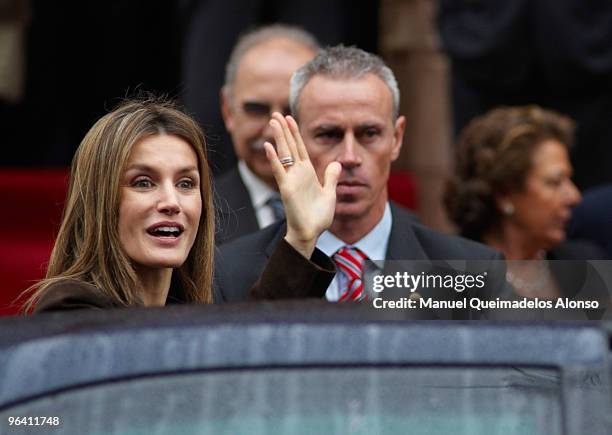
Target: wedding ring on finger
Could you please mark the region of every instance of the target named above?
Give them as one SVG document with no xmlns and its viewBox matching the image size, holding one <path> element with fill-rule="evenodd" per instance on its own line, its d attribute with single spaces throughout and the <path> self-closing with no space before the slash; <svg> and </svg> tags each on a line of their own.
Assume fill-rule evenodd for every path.
<svg viewBox="0 0 612 435">
<path fill-rule="evenodd" d="M 286 157 L 279 159 L 279 160 L 282 165 L 282 166 L 286 168 L 291 166 L 294 165 L 294 159 L 291 157 Z"/>
</svg>

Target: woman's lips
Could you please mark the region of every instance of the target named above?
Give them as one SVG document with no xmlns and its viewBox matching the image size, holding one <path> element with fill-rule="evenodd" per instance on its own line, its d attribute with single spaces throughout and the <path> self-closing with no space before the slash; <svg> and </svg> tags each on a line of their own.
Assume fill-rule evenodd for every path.
<svg viewBox="0 0 612 435">
<path fill-rule="evenodd" d="M 147 236 L 151 238 L 157 244 L 163 246 L 171 247 L 176 246 L 179 244 L 182 238 L 184 233 L 179 234 L 178 236 L 172 237 L 162 236 L 158 236 L 151 234 L 147 232 Z"/>
<path fill-rule="evenodd" d="M 170 221 L 160 221 L 148 227 L 146 231 L 147 236 L 151 238 L 156 245 L 164 247 L 173 247 L 179 245 L 185 230 L 184 225 L 178 222 Z"/>
<path fill-rule="evenodd" d="M 565 226 L 570 223 L 571 217 L 571 210 L 567 210 L 559 215 L 558 220 L 558 221 L 561 225 Z"/>
</svg>

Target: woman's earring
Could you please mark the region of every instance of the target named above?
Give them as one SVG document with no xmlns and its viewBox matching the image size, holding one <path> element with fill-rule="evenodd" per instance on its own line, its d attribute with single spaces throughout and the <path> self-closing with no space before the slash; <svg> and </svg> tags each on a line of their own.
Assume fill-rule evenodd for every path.
<svg viewBox="0 0 612 435">
<path fill-rule="evenodd" d="M 511 216 L 514 214 L 515 210 L 515 209 L 514 205 L 510 202 L 504 202 L 502 205 L 502 210 L 505 216 Z"/>
</svg>

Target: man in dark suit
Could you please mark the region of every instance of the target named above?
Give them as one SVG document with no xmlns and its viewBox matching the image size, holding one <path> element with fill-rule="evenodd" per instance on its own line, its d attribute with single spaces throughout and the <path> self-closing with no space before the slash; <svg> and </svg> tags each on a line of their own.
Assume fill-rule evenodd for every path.
<svg viewBox="0 0 612 435">
<path fill-rule="evenodd" d="M 282 218 L 282 207 L 270 166 L 265 156 L 263 145 L 265 141 L 273 142 L 272 132 L 268 122 L 273 111 L 289 114 L 289 80 L 294 71 L 313 57 L 318 49 L 318 43 L 311 35 L 298 28 L 279 25 L 258 28 L 240 38 L 232 52 L 226 68 L 225 84 L 221 91 L 221 109 L 226 127 L 231 136 L 239 164 L 216 180 L 216 188 L 219 216 L 217 240 L 218 244 L 258 230 Z"/>
<path fill-rule="evenodd" d="M 392 260 L 484 260 L 487 265 L 492 260 L 501 259 L 501 255 L 477 243 L 457 237 L 445 235 L 419 225 L 411 214 L 388 202 L 387 183 L 391 164 L 398 156 L 401 148 L 405 122 L 404 116 L 399 116 L 399 91 L 393 73 L 380 58 L 357 48 L 338 46 L 322 50 L 312 61 L 299 69 L 292 78 L 290 94 L 291 108 L 299 123 L 301 133 L 318 176 L 323 180 L 323 172 L 330 162 L 337 161 L 343 168 L 336 190 L 336 208 L 332 226 L 318 238 L 317 247 L 336 262 L 337 276 L 324 294 L 288 294 L 285 289 L 279 288 L 265 294 L 251 294 L 256 298 L 326 297 L 330 301 L 357 300 L 374 297 L 364 276 L 369 273 L 386 274 L 397 266 Z M 281 222 L 221 247 L 217 260 L 216 301 L 234 301 L 244 299 L 279 238 L 284 234 L 284 223 Z M 487 286 L 488 295 L 501 290 L 505 281 L 499 275 L 503 270 L 496 267 L 496 288 Z"/>
</svg>

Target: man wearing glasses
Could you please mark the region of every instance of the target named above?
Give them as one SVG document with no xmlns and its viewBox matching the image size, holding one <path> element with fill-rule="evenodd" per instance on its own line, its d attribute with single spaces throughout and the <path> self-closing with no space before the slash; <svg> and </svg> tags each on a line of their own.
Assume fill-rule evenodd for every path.
<svg viewBox="0 0 612 435">
<path fill-rule="evenodd" d="M 216 192 L 218 196 L 219 220 L 218 244 L 258 230 L 284 217 L 280 200 L 270 166 L 265 156 L 263 144 L 267 141 L 274 143 L 272 132 L 268 124 L 272 111 L 289 114 L 289 84 L 292 74 L 301 66 L 312 59 L 320 47 L 313 36 L 298 28 L 281 25 L 273 25 L 259 28 L 240 37 L 231 54 L 226 68 L 225 83 L 221 91 L 221 109 L 226 128 L 230 134 L 238 160 L 237 166 L 221 176 L 216 183 Z"/>
</svg>

